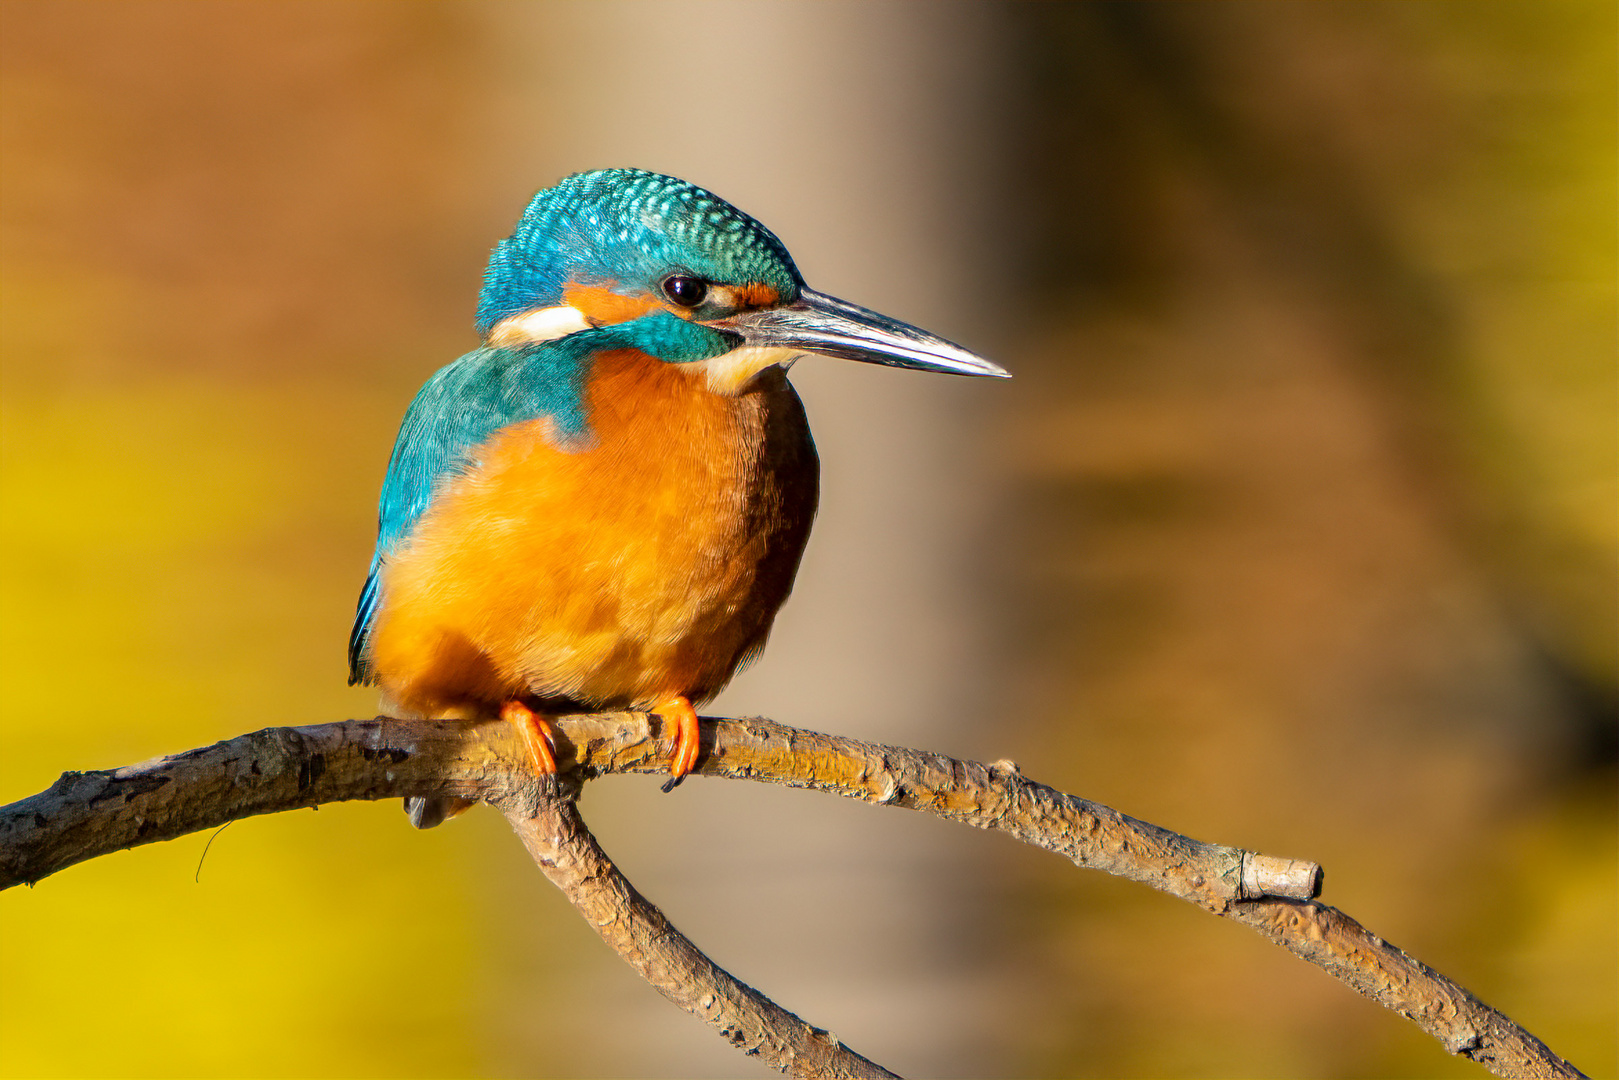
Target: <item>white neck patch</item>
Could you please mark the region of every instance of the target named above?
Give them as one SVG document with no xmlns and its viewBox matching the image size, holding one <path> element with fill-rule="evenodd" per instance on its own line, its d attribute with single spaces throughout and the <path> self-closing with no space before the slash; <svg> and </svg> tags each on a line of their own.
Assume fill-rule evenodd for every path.
<svg viewBox="0 0 1619 1080">
<path fill-rule="evenodd" d="M 592 325 L 578 309 L 566 304 L 524 312 L 503 320 L 494 327 L 488 336 L 489 344 L 495 346 L 511 346 L 555 340 L 583 330 L 590 329 Z"/>
</svg>

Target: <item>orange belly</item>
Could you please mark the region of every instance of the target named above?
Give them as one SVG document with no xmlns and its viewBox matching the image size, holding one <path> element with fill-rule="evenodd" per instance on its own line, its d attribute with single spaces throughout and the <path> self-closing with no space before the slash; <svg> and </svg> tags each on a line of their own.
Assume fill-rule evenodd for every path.
<svg viewBox="0 0 1619 1080">
<path fill-rule="evenodd" d="M 382 603 L 371 641 L 372 671 L 395 707 L 424 717 L 488 714 L 513 697 L 601 708 L 653 706 L 677 694 L 698 702 L 712 697 L 763 642 L 777 610 L 788 594 L 815 510 L 818 468 L 800 402 L 780 371 L 766 372 L 751 391 L 731 397 L 710 392 L 702 379 L 632 350 L 598 355 L 585 393 L 592 435 L 580 448 L 558 449 L 547 438 L 549 420 L 532 421 L 502 429 L 474 453 L 474 466 L 436 492 L 433 504 L 382 568 Z"/>
</svg>

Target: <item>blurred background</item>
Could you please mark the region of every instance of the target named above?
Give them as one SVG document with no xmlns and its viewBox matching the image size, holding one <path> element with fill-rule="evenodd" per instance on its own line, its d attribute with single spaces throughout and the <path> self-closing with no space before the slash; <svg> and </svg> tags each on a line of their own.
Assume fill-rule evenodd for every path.
<svg viewBox="0 0 1619 1080">
<path fill-rule="evenodd" d="M 9 1 L 0 10 L 0 544 L 0 800 L 35 793 L 64 770 L 113 767 L 260 728 L 372 715 L 372 692 L 344 687 L 344 641 L 373 540 L 375 495 L 402 409 L 430 372 L 466 350 L 483 261 L 534 190 L 578 169 L 634 164 L 707 185 L 778 232 L 813 285 L 960 340 L 1016 372 L 1001 385 L 809 359 L 793 369 L 824 459 L 823 510 L 796 591 L 762 660 L 710 708 L 984 760 L 1013 757 L 1030 776 L 1190 835 L 1324 863 L 1327 899 L 1524 1024 L 1592 1075 L 1613 1075 L 1616 1062 L 1616 864 L 1615 9 L 1611 3 L 221 3 Z M 392 801 L 247 820 L 205 835 L 101 859 L 0 897 L 0 1072 L 36 1076 L 756 1076 L 763 1072 L 639 982 L 553 892 L 491 811 L 416 834 Z M 1253 934 L 1154 893 L 954 825 L 801 792 L 698 779 L 663 797 L 652 779 L 594 783 L 582 810 L 630 877 L 723 966 L 893 1070 L 937 1076 L 1476 1076 L 1481 1070 Z"/>
</svg>

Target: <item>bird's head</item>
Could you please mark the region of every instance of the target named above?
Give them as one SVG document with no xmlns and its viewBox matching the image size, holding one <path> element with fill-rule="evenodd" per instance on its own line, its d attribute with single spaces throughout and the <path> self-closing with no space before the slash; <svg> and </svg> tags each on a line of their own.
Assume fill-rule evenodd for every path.
<svg viewBox="0 0 1619 1080">
<path fill-rule="evenodd" d="M 668 176 L 637 170 L 615 169 L 576 174 L 535 195 L 511 236 L 497 245 L 489 264 L 479 305 L 478 332 L 493 346 L 550 340 L 598 327 L 617 326 L 619 339 L 667 362 L 700 365 L 713 389 L 736 393 L 759 371 L 807 352 L 894 366 L 971 375 L 1007 376 L 1002 368 L 926 331 L 807 288 L 783 244 L 761 224 L 706 190 Z"/>
</svg>

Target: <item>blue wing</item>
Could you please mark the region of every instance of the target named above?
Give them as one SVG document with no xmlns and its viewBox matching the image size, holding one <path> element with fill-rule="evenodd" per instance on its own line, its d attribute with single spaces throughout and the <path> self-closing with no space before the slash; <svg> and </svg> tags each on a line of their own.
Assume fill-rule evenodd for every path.
<svg viewBox="0 0 1619 1080">
<path fill-rule="evenodd" d="M 455 476 L 476 461 L 476 450 L 499 428 L 544 416 L 553 418 L 558 437 L 572 441 L 585 432 L 583 383 L 591 353 L 616 343 L 600 331 L 585 331 L 554 341 L 511 348 L 483 347 L 439 370 L 418 393 L 405 414 L 380 495 L 377 544 L 359 600 L 349 644 L 350 684 L 372 682 L 368 643 L 382 599 L 380 576 L 386 558 L 410 533 L 446 478 Z"/>
<path fill-rule="evenodd" d="M 367 646 L 382 599 L 380 573 L 390 553 L 408 537 L 414 524 L 428 508 L 443 481 L 475 463 L 477 450 L 494 432 L 509 425 L 546 416 L 553 418 L 555 435 L 563 444 L 576 443 L 588 432 L 583 390 L 593 355 L 602 349 L 635 348 L 670 362 L 688 362 L 720 355 L 738 343 L 730 336 L 661 311 L 632 322 L 579 331 L 554 340 L 511 347 L 482 347 L 439 370 L 420 390 L 404 416 L 381 492 L 377 544 L 359 601 L 349 646 L 350 684 L 372 682 Z"/>
</svg>

